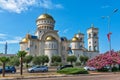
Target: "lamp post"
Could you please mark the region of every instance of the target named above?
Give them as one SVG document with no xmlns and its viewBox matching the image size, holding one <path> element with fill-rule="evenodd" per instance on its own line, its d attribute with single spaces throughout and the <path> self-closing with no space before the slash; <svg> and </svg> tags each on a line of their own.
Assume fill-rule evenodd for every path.
<svg viewBox="0 0 120 80">
<path fill-rule="evenodd" d="M 107 24 L 108 28 L 108 34 L 107 35 L 109 43 L 109 51 L 111 54 L 111 37 L 110 37 L 112 33 L 111 34 L 110 27 L 110 19 L 112 15 L 118 11 L 118 9 L 115 9 L 111 15 L 107 16 L 102 16 L 103 20 L 105 18 L 107 18 L 108 22 L 107 21 L 108 25 Z"/>
</svg>

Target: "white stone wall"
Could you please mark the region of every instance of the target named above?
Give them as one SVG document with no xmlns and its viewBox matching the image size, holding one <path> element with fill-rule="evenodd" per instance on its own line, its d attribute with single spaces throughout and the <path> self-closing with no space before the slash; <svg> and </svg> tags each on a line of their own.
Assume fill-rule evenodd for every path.
<svg viewBox="0 0 120 80">
<path fill-rule="evenodd" d="M 89 59 L 95 58 L 94 57 L 99 55 L 99 52 L 94 52 L 90 51 L 92 52 L 88 51 L 90 52 L 85 52 L 83 53 L 84 55 L 89 57 Z"/>
<path fill-rule="evenodd" d="M 29 48 L 31 49 L 28 50 L 30 55 L 37 56 L 39 53 L 39 42 L 38 41 L 33 39 L 34 40 L 30 40 L 29 43 Z"/>
<path fill-rule="evenodd" d="M 72 50 L 74 56 L 75 55 L 77 58 L 77 62 L 81 61 L 79 59 L 80 56 L 83 56 L 83 51 L 81 50 Z"/>
<path fill-rule="evenodd" d="M 72 42 L 71 43 L 71 49 L 80 49 L 80 42 L 76 41 Z"/>
<path fill-rule="evenodd" d="M 21 43 L 20 46 L 20 51 L 26 51 L 26 50 L 28 47 L 28 43 Z"/>
</svg>

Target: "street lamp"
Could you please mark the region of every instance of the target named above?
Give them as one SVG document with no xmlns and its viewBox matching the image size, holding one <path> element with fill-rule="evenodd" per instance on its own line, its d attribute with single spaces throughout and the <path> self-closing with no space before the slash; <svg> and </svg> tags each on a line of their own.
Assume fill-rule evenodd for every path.
<svg viewBox="0 0 120 80">
<path fill-rule="evenodd" d="M 118 9 L 115 9 L 111 15 L 107 16 L 102 16 L 103 20 L 105 18 L 107 18 L 108 22 L 108 32 L 107 36 L 108 38 L 109 44 L 110 54 L 111 52 L 111 38 L 110 37 L 112 33 L 110 31 L 110 19 L 112 15 L 118 11 Z"/>
</svg>

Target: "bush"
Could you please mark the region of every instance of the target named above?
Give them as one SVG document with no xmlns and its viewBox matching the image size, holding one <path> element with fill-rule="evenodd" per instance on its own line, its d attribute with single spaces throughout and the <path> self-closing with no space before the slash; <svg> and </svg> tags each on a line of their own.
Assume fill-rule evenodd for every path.
<svg viewBox="0 0 120 80">
<path fill-rule="evenodd" d="M 119 71 L 119 68 L 115 67 L 113 67 L 112 69 L 112 73 L 113 72 Z"/>
<path fill-rule="evenodd" d="M 77 66 L 81 66 L 81 62 L 76 62 L 75 65 Z"/>
<path fill-rule="evenodd" d="M 66 69 L 58 70 L 57 73 L 66 74 L 88 74 L 88 71 L 82 68 L 64 68 Z"/>
<path fill-rule="evenodd" d="M 50 64 L 52 65 L 50 66 L 59 66 L 63 64 L 59 62 L 55 62 Z"/>
<path fill-rule="evenodd" d="M 100 72 L 108 72 L 110 70 L 108 68 L 104 67 L 100 69 L 97 70 Z"/>
</svg>

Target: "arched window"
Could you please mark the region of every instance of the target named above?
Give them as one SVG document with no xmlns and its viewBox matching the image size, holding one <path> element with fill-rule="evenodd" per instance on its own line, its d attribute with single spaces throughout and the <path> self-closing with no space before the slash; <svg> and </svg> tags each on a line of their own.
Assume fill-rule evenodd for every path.
<svg viewBox="0 0 120 80">
<path fill-rule="evenodd" d="M 97 33 L 94 33 L 93 36 L 96 37 L 97 37 Z"/>
<path fill-rule="evenodd" d="M 89 46 L 89 51 L 91 51 L 91 46 Z"/>
<path fill-rule="evenodd" d="M 97 51 L 97 46 L 94 46 L 94 51 Z"/>
<path fill-rule="evenodd" d="M 37 45 L 35 45 L 35 49 L 37 49 Z"/>
<path fill-rule="evenodd" d="M 80 49 L 81 48 L 84 46 L 80 45 Z"/>
<path fill-rule="evenodd" d="M 91 38 L 91 34 L 89 34 L 89 38 Z"/>
<path fill-rule="evenodd" d="M 80 38 L 80 42 L 81 41 L 84 39 Z"/>
<path fill-rule="evenodd" d="M 54 44 L 52 42 L 52 48 L 54 48 Z"/>
</svg>

